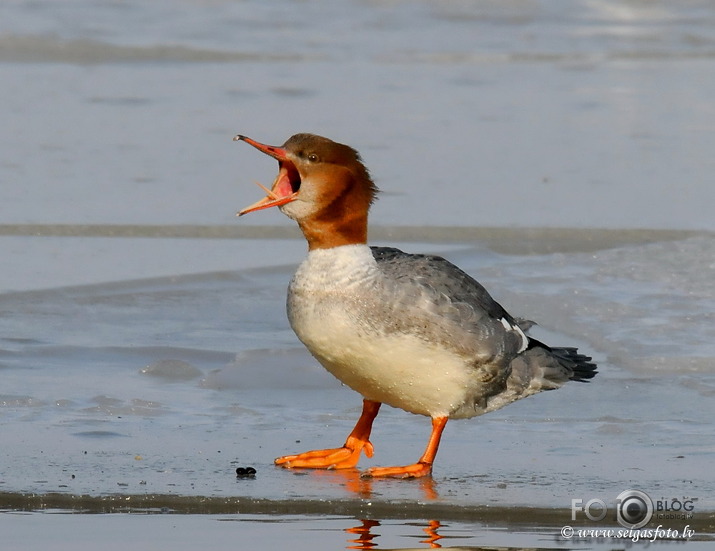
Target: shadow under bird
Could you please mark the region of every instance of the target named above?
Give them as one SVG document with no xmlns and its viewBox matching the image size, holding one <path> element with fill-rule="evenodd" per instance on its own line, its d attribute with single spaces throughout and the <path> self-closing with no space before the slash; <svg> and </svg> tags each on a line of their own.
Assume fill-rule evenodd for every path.
<svg viewBox="0 0 715 551">
<path fill-rule="evenodd" d="M 310 250 L 292 279 L 288 288 L 287 311 L 292 329 L 316 359 L 334 376 L 364 397 L 362 414 L 343 446 L 276 458 L 275 463 L 288 468 L 340 469 L 356 467 L 362 452 L 371 458 L 374 450 L 369 438 L 374 420 L 383 404 L 432 418 L 432 430 L 424 453 L 417 462 L 403 466 L 370 468 L 364 475 L 376 477 L 419 477 L 431 475 L 440 439 L 448 420 L 482 415 L 539 392 L 559 388 L 569 380 L 587 381 L 596 375 L 596 365 L 574 348 L 553 348 L 526 335 L 529 323 L 511 316 L 474 278 L 441 257 L 406 253 L 395 248 L 367 246 L 368 212 L 378 191 L 356 149 L 317 135 L 303 133 L 292 136 L 281 146 L 268 146 L 240 134 L 235 138 L 278 160 L 279 171 L 266 197 L 239 212 L 239 216 L 275 206 L 298 223 Z"/>
</svg>

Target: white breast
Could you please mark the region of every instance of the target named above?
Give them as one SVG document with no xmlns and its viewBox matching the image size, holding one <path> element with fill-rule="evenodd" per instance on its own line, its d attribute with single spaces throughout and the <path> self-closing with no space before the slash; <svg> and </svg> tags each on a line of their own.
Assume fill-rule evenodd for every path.
<svg viewBox="0 0 715 551">
<path fill-rule="evenodd" d="M 304 344 L 325 368 L 344 383 L 367 398 L 415 413 L 432 416 L 472 416 L 477 414 L 474 403 L 481 390 L 480 383 L 463 357 L 419 336 L 405 333 L 381 331 L 381 324 L 372 319 L 377 313 L 371 307 L 376 295 L 383 301 L 390 301 L 390 296 L 379 296 L 383 291 L 381 276 L 369 247 L 360 244 L 330 249 L 311 251 L 296 273 L 289 288 L 288 313 L 291 326 Z M 399 316 L 401 312 L 393 310 L 391 315 Z"/>
</svg>

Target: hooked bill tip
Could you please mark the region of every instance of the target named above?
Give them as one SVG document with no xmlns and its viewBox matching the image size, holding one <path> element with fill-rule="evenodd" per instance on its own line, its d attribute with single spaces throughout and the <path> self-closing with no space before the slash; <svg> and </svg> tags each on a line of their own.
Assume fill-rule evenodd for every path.
<svg viewBox="0 0 715 551">
<path fill-rule="evenodd" d="M 246 136 L 238 134 L 233 139 L 233 141 L 242 141 L 246 139 Z"/>
</svg>

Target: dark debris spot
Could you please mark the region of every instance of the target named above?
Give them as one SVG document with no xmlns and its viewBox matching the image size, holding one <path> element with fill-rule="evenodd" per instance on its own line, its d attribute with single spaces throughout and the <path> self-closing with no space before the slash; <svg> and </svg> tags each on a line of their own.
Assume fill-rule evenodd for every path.
<svg viewBox="0 0 715 551">
<path fill-rule="evenodd" d="M 236 474 L 237 478 L 255 478 L 256 473 L 256 469 L 252 467 L 238 467 L 236 470 Z"/>
</svg>

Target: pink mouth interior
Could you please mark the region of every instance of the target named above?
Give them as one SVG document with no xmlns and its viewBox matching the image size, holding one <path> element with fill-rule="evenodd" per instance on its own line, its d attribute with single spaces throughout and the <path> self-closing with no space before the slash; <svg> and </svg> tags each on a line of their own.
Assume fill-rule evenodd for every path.
<svg viewBox="0 0 715 551">
<path fill-rule="evenodd" d="M 278 197 L 286 197 L 290 195 L 294 192 L 291 183 L 288 170 L 282 167 L 280 170 L 277 181 L 272 190 Z"/>
</svg>

